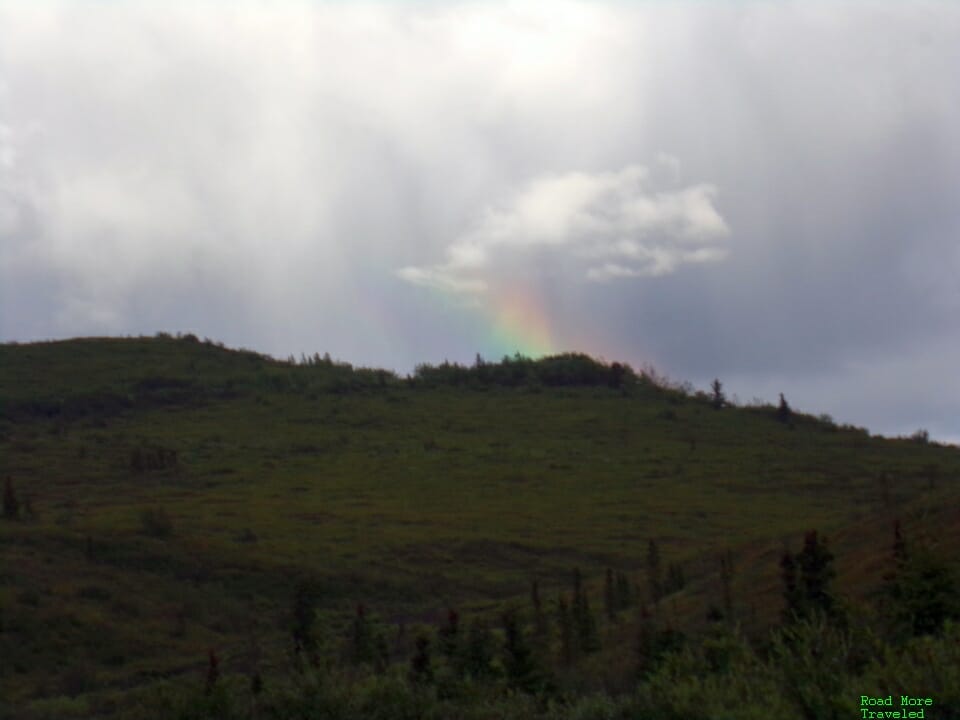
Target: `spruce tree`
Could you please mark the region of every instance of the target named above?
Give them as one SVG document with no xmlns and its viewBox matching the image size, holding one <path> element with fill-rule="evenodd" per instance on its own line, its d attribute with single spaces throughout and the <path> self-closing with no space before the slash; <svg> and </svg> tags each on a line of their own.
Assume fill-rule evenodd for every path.
<svg viewBox="0 0 960 720">
<path fill-rule="evenodd" d="M 607 568 L 605 576 L 604 597 L 604 605 L 607 618 L 610 623 L 615 621 L 618 609 L 613 572 L 611 568 Z"/>
<path fill-rule="evenodd" d="M 208 666 L 206 675 L 204 693 L 209 696 L 215 689 L 220 676 L 219 663 L 219 659 L 214 650 L 211 648 L 208 652 Z"/>
<path fill-rule="evenodd" d="M 902 531 L 900 520 L 898 518 L 895 522 L 894 531 L 893 556 L 896 568 L 900 569 L 905 565 L 909 558 L 908 547 Z"/>
<path fill-rule="evenodd" d="M 433 671 L 429 638 L 424 634 L 419 634 L 415 641 L 415 652 L 410 664 L 409 679 L 416 685 L 426 684 L 433 680 Z"/>
<path fill-rule="evenodd" d="M 351 660 L 356 664 L 373 664 L 376 658 L 376 644 L 365 607 L 361 602 L 356 604 L 356 613 L 351 626 L 350 645 L 350 652 Z"/>
<path fill-rule="evenodd" d="M 8 476 L 5 481 L 3 500 L 3 514 L 6 519 L 17 519 L 19 516 L 19 502 L 15 493 L 11 477 Z"/>
<path fill-rule="evenodd" d="M 839 619 L 835 600 L 830 587 L 836 573 L 833 567 L 834 556 L 827 547 L 826 539 L 821 541 L 816 531 L 808 531 L 805 535 L 803 551 L 793 556 L 786 549 L 781 562 L 782 576 L 784 584 L 784 597 L 786 604 L 784 615 L 785 621 L 808 618 L 815 612 L 820 612 L 833 619 Z"/>
<path fill-rule="evenodd" d="M 473 618 L 468 628 L 464 655 L 463 668 L 464 674 L 476 679 L 482 679 L 491 677 L 495 675 L 495 669 L 493 665 L 494 653 L 494 637 L 490 630 L 479 619 Z"/>
<path fill-rule="evenodd" d="M 531 603 L 533 608 L 534 618 L 534 636 L 536 644 L 541 651 L 545 650 L 548 643 L 548 637 L 549 633 L 546 614 L 543 609 L 539 591 L 539 586 L 538 581 L 534 579 L 531 585 Z"/>
<path fill-rule="evenodd" d="M 617 603 L 619 608 L 623 609 L 631 607 L 633 600 L 629 580 L 625 572 L 617 572 L 616 585 Z"/>
<path fill-rule="evenodd" d="M 803 596 L 808 608 L 818 608 L 830 616 L 834 615 L 835 607 L 834 598 L 830 588 L 831 583 L 836 574 L 833 565 L 834 556 L 827 547 L 826 539 L 820 540 L 816 531 L 810 531 L 805 534 L 804 548 L 797 557 L 797 562 L 800 572 Z"/>
<path fill-rule="evenodd" d="M 296 586 L 294 596 L 292 636 L 294 641 L 294 654 L 299 660 L 302 656 L 313 665 L 318 665 L 318 645 L 314 630 L 315 622 L 315 596 L 314 589 L 306 582 L 301 582 Z"/>
<path fill-rule="evenodd" d="M 686 580 L 682 566 L 678 563 L 671 563 L 668 568 L 666 588 L 666 593 L 671 593 L 684 589 Z"/>
<path fill-rule="evenodd" d="M 728 548 L 720 557 L 720 575 L 723 605 L 723 613 L 729 623 L 733 621 L 733 609 L 732 582 L 734 574 L 733 556 L 731 551 Z"/>
<path fill-rule="evenodd" d="M 784 588 L 783 592 L 785 603 L 782 620 L 786 623 L 792 622 L 800 611 L 801 601 L 797 578 L 797 572 L 796 563 L 792 554 L 785 547 L 780 563 L 782 580 Z"/>
<path fill-rule="evenodd" d="M 655 540 L 650 539 L 648 543 L 646 562 L 647 580 L 651 600 L 655 605 L 662 598 L 663 594 L 659 548 Z"/>
<path fill-rule="evenodd" d="M 724 407 L 726 403 L 726 399 L 722 387 L 722 383 L 716 378 L 711 384 L 711 389 L 712 397 L 711 402 L 713 407 L 718 410 Z"/>
<path fill-rule="evenodd" d="M 445 624 L 439 629 L 439 643 L 441 652 L 452 668 L 458 665 L 461 646 L 459 614 L 453 609 L 448 609 L 447 620 Z"/>
<path fill-rule="evenodd" d="M 390 651 L 386 635 L 382 632 L 376 632 L 374 639 L 374 669 L 379 673 L 385 673 L 390 665 Z"/>
<path fill-rule="evenodd" d="M 792 411 L 783 394 L 781 392 L 779 398 L 779 403 L 777 411 L 777 419 L 781 422 L 785 423 L 789 421 L 792 415 Z"/>
<path fill-rule="evenodd" d="M 655 662 L 657 649 L 656 644 L 656 632 L 652 617 L 645 604 L 640 608 L 640 617 L 637 635 L 636 647 L 638 667 L 638 676 L 643 677 L 651 671 Z"/>
<path fill-rule="evenodd" d="M 589 600 L 583 585 L 579 568 L 575 568 L 574 573 L 573 603 L 571 612 L 576 646 L 577 650 L 584 653 L 590 653 L 599 649 L 599 638 L 595 619 L 589 605 Z"/>
<path fill-rule="evenodd" d="M 894 633 L 901 638 L 908 636 L 936 635 L 940 633 L 946 620 L 960 620 L 960 582 L 948 564 L 929 547 L 922 545 L 915 547 L 907 543 L 898 520 L 895 524 L 893 550 L 894 570 L 886 576 L 883 590 L 889 602 L 888 614 Z"/>
<path fill-rule="evenodd" d="M 569 605 L 566 600 L 565 596 L 561 593 L 558 597 L 557 607 L 558 617 L 558 626 L 560 638 L 560 657 L 561 663 L 565 666 L 570 666 L 575 662 L 577 655 L 573 629 L 573 621 Z"/>
<path fill-rule="evenodd" d="M 584 653 L 592 653 L 600 650 L 600 642 L 596 619 L 590 607 L 588 596 L 584 593 L 580 607 L 580 617 L 578 623 L 578 642 Z"/>
<path fill-rule="evenodd" d="M 505 638 L 503 663 L 509 685 L 514 688 L 523 692 L 532 693 L 536 692 L 540 686 L 540 680 L 532 650 L 526 641 L 519 620 L 515 611 L 507 611 L 502 615 L 502 619 Z"/>
</svg>

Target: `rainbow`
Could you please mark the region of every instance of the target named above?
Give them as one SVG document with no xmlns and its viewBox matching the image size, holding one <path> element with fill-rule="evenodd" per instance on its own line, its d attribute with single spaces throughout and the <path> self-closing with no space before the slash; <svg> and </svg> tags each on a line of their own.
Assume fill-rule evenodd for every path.
<svg viewBox="0 0 960 720">
<path fill-rule="evenodd" d="M 541 301 L 535 294 L 522 287 L 517 287 L 507 290 L 499 290 L 489 299 L 484 311 L 487 316 L 487 324 L 491 327 L 489 337 L 483 348 L 496 354 L 491 360 L 498 360 L 505 355 L 512 355 L 518 352 L 525 356 L 536 358 L 557 353 L 557 346 L 550 318 Z"/>
<path fill-rule="evenodd" d="M 470 333 L 474 338 L 474 349 L 487 361 L 498 362 L 505 356 L 513 357 L 517 353 L 533 359 L 569 352 L 586 353 L 599 360 L 628 360 L 619 348 L 608 344 L 609 338 L 598 337 L 596 328 L 558 328 L 554 322 L 549 306 L 540 293 L 523 283 L 513 282 L 496 284 L 467 302 L 460 302 L 463 298 L 444 290 L 434 289 L 436 293 L 450 303 L 447 308 L 465 314 Z"/>
<path fill-rule="evenodd" d="M 516 352 L 533 359 L 568 352 L 579 352 L 586 353 L 599 360 L 625 360 L 625 356 L 596 335 L 592 328 L 581 328 L 571 333 L 571 328 L 558 329 L 552 321 L 550 310 L 537 291 L 518 284 L 508 287 L 490 288 L 487 295 L 481 298 L 480 313 L 482 339 L 480 343 L 481 353 L 487 360 L 498 361 L 505 355 L 513 356 Z"/>
</svg>

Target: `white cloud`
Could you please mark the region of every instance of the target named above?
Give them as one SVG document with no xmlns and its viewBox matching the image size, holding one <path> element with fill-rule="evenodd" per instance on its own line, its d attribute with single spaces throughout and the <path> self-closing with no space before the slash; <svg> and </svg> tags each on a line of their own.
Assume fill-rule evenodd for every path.
<svg viewBox="0 0 960 720">
<path fill-rule="evenodd" d="M 512 263 L 529 263 L 520 250 L 540 247 L 575 258 L 583 266 L 596 256 L 616 259 L 602 266 L 583 269 L 580 275 L 594 281 L 669 274 L 685 263 L 720 261 L 727 253 L 713 243 L 729 234 L 729 228 L 715 205 L 716 188 L 706 183 L 678 189 L 655 191 L 650 185 L 651 172 L 641 165 L 630 165 L 614 172 L 574 172 L 538 177 L 521 188 L 503 207 L 487 209 L 477 227 L 448 246 L 446 262 L 421 268 L 407 267 L 399 272 L 400 277 L 412 283 L 461 292 L 483 292 L 489 284 L 479 280 L 465 281 L 464 274 L 486 271 L 493 275 Z M 674 158 L 666 161 L 671 170 L 679 171 L 679 162 Z"/>
<path fill-rule="evenodd" d="M 587 277 L 591 280 L 602 282 L 615 278 L 634 277 L 641 277 L 651 273 L 644 273 L 638 270 L 613 263 L 605 263 L 604 265 L 590 268 L 587 272 Z"/>
<path fill-rule="evenodd" d="M 459 293 L 480 293 L 486 290 L 487 286 L 484 281 L 458 277 L 453 274 L 428 268 L 405 267 L 396 272 L 403 279 L 413 284 Z"/>
</svg>

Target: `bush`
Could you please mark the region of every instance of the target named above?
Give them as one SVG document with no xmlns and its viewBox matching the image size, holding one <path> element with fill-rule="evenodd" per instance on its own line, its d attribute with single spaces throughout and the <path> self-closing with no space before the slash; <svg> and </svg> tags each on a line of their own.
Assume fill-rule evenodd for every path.
<svg viewBox="0 0 960 720">
<path fill-rule="evenodd" d="M 707 648 L 699 648 L 692 645 L 668 652 L 657 668 L 640 686 L 620 717 L 627 718 L 639 717 L 651 720 L 714 720 L 718 718 L 748 720 L 759 720 L 773 717 L 794 718 L 798 715 L 783 695 L 771 668 L 763 666 L 741 635 L 724 633 L 715 635 Z M 714 669 L 714 662 L 722 669 Z"/>
<path fill-rule="evenodd" d="M 77 595 L 79 598 L 103 602 L 105 602 L 111 599 L 112 595 L 109 590 L 95 585 L 87 585 L 82 587 L 78 590 Z"/>
<path fill-rule="evenodd" d="M 898 564 L 897 571 L 887 579 L 884 589 L 887 613 L 894 637 L 938 634 L 948 620 L 960 620 L 960 586 L 950 565 L 929 548 L 918 545 L 910 547 Z"/>
<path fill-rule="evenodd" d="M 570 720 L 619 720 L 626 717 L 620 703 L 606 695 L 601 694 L 584 697 L 575 702 L 569 709 L 565 716 Z"/>
<path fill-rule="evenodd" d="M 141 529 L 147 536 L 158 538 L 166 538 L 173 534 L 173 521 L 165 509 L 161 507 L 150 507 L 142 510 L 140 515 Z"/>
<path fill-rule="evenodd" d="M 770 656 L 779 678 L 783 693 L 802 709 L 804 717 L 841 718 L 854 716 L 858 711 L 853 701 L 855 694 L 850 686 L 848 669 L 856 649 L 848 633 L 837 627 L 824 612 L 814 611 L 806 617 L 795 622 L 774 635 Z"/>
<path fill-rule="evenodd" d="M 960 623 L 947 620 L 944 625 L 942 635 L 938 637 L 926 636 L 910 640 L 904 647 L 896 648 L 887 646 L 866 669 L 858 683 L 863 692 L 882 696 L 907 692 L 934 698 L 934 705 L 930 714 L 938 718 L 960 718 Z"/>
<path fill-rule="evenodd" d="M 7 477 L 5 481 L 3 499 L 3 517 L 10 519 L 17 519 L 19 516 L 19 510 L 20 506 L 14 490 L 11 477 Z"/>
<path fill-rule="evenodd" d="M 173 449 L 160 446 L 138 446 L 131 452 L 130 463 L 130 469 L 137 473 L 141 473 L 176 469 L 179 463 L 177 452 Z"/>
</svg>

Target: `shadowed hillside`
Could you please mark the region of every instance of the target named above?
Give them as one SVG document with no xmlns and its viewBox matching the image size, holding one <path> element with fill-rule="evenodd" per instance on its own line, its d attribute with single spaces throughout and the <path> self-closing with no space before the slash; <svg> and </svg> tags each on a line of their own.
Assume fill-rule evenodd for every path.
<svg viewBox="0 0 960 720">
<path fill-rule="evenodd" d="M 784 618 L 783 555 L 799 553 L 809 530 L 826 537 L 836 559 L 833 592 L 844 608 L 859 607 L 895 638 L 876 594 L 895 567 L 891 552 L 896 521 L 914 546 L 951 559 L 958 551 L 960 450 L 922 439 L 886 439 L 777 406 L 734 407 L 715 391 L 695 393 L 619 363 L 606 364 L 580 354 L 418 367 L 411 378 L 314 356 L 284 362 L 187 336 L 98 339 L 0 346 L 0 478 L 5 479 L 4 521 L 0 523 L 0 690 L 9 717 L 143 716 L 145 706 L 167 707 L 171 716 L 233 716 L 202 705 L 219 697 L 260 697 L 245 678 L 284 689 L 301 667 L 354 667 L 347 682 L 398 683 L 417 667 L 418 633 L 430 636 L 440 679 L 418 680 L 438 703 L 500 698 L 498 682 L 531 699 L 549 694 L 558 714 L 592 693 L 628 694 L 644 708 L 665 656 L 698 674 L 686 640 L 725 629 L 734 655 L 755 648 L 757 667 L 744 658 L 740 673 L 759 672 L 779 656 L 767 636 Z M 468 618 L 495 630 L 489 641 L 508 654 L 490 664 L 493 690 L 452 690 L 440 681 L 459 667 L 443 638 L 467 637 Z M 595 618 L 575 648 L 565 634 L 561 596 L 574 618 Z M 206 688 L 191 715 L 178 703 L 178 686 Z M 809 703 L 784 691 L 780 717 L 800 717 Z M 518 699 L 497 717 L 554 712 Z M 529 641 L 532 671 L 515 683 L 527 656 L 511 643 Z M 886 692 L 882 666 L 865 692 Z M 937 693 L 920 678 L 902 691 Z M 233 702 L 236 717 L 254 716 L 244 700 Z M 409 687 L 378 686 L 380 691 L 406 698 Z M 278 710 L 276 717 L 323 717 Z M 403 717 L 430 717 L 424 708 Z"/>
</svg>

